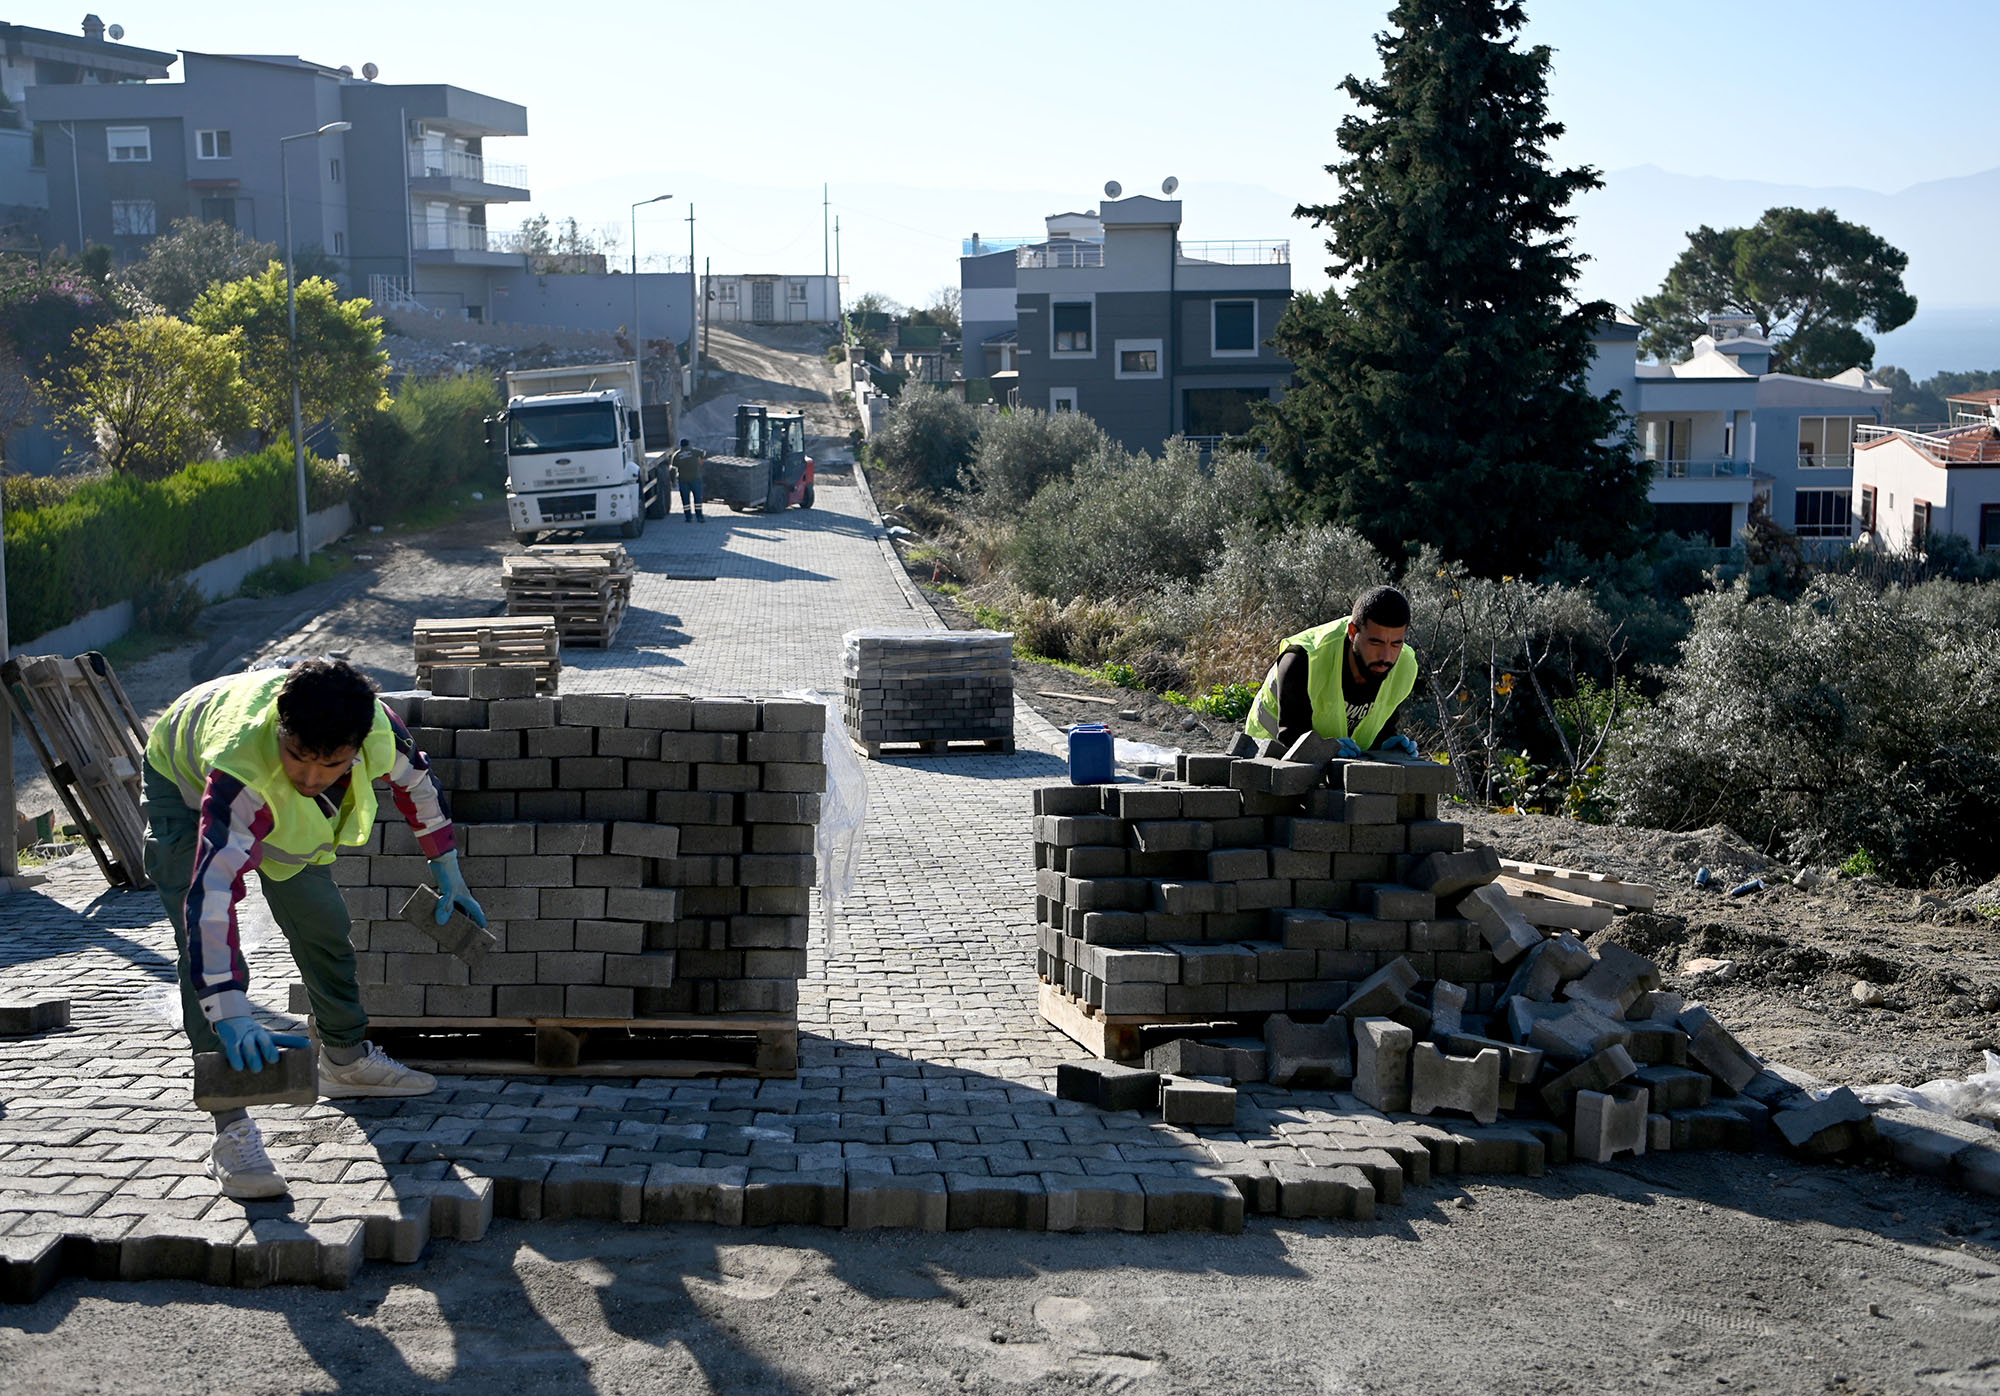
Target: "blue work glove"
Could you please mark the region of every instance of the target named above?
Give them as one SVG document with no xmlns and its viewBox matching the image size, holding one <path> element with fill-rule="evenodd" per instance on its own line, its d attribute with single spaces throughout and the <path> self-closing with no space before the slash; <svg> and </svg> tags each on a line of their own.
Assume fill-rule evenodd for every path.
<svg viewBox="0 0 2000 1396">
<path fill-rule="evenodd" d="M 430 864 L 437 878 L 439 902 L 435 916 L 436 924 L 443 925 L 449 921 L 454 909 L 462 910 L 482 929 L 487 923 L 486 915 L 467 887 L 460 869 L 457 850 L 453 850 L 431 860 Z"/>
<path fill-rule="evenodd" d="M 1363 755 L 1361 748 L 1350 738 L 1342 738 L 1338 740 L 1337 755 L 1342 758 L 1353 759 L 1360 759 Z"/>
<path fill-rule="evenodd" d="M 256 1071 L 278 1063 L 280 1047 L 302 1048 L 310 1045 L 308 1037 L 290 1034 L 273 1034 L 247 1014 L 220 1019 L 215 1025 L 215 1030 L 221 1041 L 225 1057 L 233 1069 Z"/>
<path fill-rule="evenodd" d="M 1390 737 L 1381 742 L 1377 749 L 1384 752 L 1396 752 L 1414 758 L 1419 756 L 1419 750 L 1413 739 L 1406 735 L 1399 734 Z"/>
</svg>

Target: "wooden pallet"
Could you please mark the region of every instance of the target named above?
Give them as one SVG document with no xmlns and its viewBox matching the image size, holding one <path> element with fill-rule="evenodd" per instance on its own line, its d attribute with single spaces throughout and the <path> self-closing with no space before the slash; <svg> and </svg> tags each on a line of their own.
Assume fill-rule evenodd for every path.
<svg viewBox="0 0 2000 1396">
<path fill-rule="evenodd" d="M 720 1076 L 790 1079 L 798 1073 L 798 1026 L 795 1018 L 740 1013 L 640 1019 L 370 1018 L 369 1038 L 402 1062 L 423 1070 L 465 1075 L 523 1074 L 593 1077 L 695 1078 Z"/>
<path fill-rule="evenodd" d="M 1544 888 L 1565 892 L 1628 910 L 1650 910 L 1657 904 L 1657 889 L 1647 884 L 1629 881 L 1608 875 L 1552 866 L 1519 862 L 1502 858 L 1500 864 L 1503 875 Z"/>
<path fill-rule="evenodd" d="M 553 616 L 544 614 L 500 617 L 418 619 L 412 632 L 417 686 L 428 689 L 434 667 L 519 667 L 534 670 L 538 692 L 554 693 L 560 677 L 561 636 Z"/>
<path fill-rule="evenodd" d="M 579 544 L 573 551 L 544 555 L 537 549 L 528 554 L 503 557 L 503 589 L 509 614 L 546 614 L 552 617 L 565 643 L 609 648 L 629 606 L 633 574 L 630 561 L 620 546 L 611 555 Z"/>
<path fill-rule="evenodd" d="M 146 730 L 108 661 L 96 651 L 71 659 L 54 656 L 23 656 L 0 667 L 9 708 L 26 736 L 110 885 L 140 889 L 151 885 L 143 864 L 145 833 L 142 791 Z"/>
<path fill-rule="evenodd" d="M 872 760 L 911 756 L 937 756 L 993 754 L 1011 754 L 1016 750 L 1014 738 L 965 740 L 943 739 L 880 742 L 865 742 L 854 738 L 853 743 L 857 750 Z"/>
<path fill-rule="evenodd" d="M 1146 1049 L 1174 1036 L 1184 1036 L 1187 1028 L 1201 1028 L 1204 1035 L 1238 1035 L 1248 1028 L 1242 1019 L 1218 1019 L 1211 1015 L 1107 1015 L 1045 979 L 1038 986 L 1038 1014 L 1051 1027 L 1065 1034 L 1093 1056 L 1113 1061 L 1136 1062 L 1142 1059 Z"/>
</svg>

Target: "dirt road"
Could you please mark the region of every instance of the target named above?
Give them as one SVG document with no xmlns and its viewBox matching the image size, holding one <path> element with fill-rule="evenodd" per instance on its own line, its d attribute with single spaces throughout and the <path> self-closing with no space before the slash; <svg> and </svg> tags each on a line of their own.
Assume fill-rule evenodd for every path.
<svg viewBox="0 0 2000 1396">
<path fill-rule="evenodd" d="M 736 326 L 731 328 L 709 327 L 703 374 L 694 404 L 682 418 L 682 432 L 698 447 L 713 452 L 733 449 L 735 412 L 738 403 L 758 403 L 796 407 L 805 413 L 809 452 L 820 458 L 847 459 L 848 434 L 860 425 L 852 408 L 839 405 L 839 395 L 848 389 L 845 364 L 830 364 L 824 355 L 837 336 L 828 326 Z"/>
</svg>

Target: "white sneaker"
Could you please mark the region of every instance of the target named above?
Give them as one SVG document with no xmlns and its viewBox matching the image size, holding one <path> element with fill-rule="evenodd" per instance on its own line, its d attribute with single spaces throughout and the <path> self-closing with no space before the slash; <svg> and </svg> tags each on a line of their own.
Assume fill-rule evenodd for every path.
<svg viewBox="0 0 2000 1396">
<path fill-rule="evenodd" d="M 288 1192 L 288 1183 L 275 1169 L 265 1151 L 257 1125 L 246 1116 L 217 1132 L 207 1172 L 218 1181 L 225 1196 L 241 1200 L 261 1199 L 282 1196 Z"/>
<path fill-rule="evenodd" d="M 419 1096 L 436 1090 L 436 1077 L 402 1065 L 370 1041 L 363 1041 L 364 1054 L 346 1065 L 334 1064 L 322 1051 L 319 1063 L 319 1095 L 326 1099 Z"/>
</svg>

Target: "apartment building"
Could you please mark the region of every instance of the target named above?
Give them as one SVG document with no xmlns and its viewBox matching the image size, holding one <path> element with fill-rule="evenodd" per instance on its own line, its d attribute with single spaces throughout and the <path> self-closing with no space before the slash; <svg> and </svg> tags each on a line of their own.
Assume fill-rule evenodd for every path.
<svg viewBox="0 0 2000 1396">
<path fill-rule="evenodd" d="M 2000 550 L 2000 390 L 1985 390 L 1947 399 L 1948 423 L 1864 429 L 1855 445 L 1856 539 L 1863 546 L 1891 552 L 1923 552 L 1940 536 L 1958 534 L 1982 552 Z"/>
<path fill-rule="evenodd" d="M 1589 381 L 1593 393 L 1617 392 L 1642 456 L 1653 465 L 1652 501 L 1659 530 L 1707 538 L 1719 547 L 1731 544 L 1753 515 L 1767 515 L 1809 543 L 1844 547 L 1853 537 L 1856 442 L 1887 419 L 1890 392 L 1857 368 L 1823 380 L 1770 371 L 1774 345 L 1743 317 L 1715 316 L 1684 361 L 1670 365 L 1638 362 L 1639 325 L 1621 315 L 1599 327 Z"/>
<path fill-rule="evenodd" d="M 1083 411 L 1128 449 L 1156 451 L 1175 434 L 1210 442 L 1249 431 L 1252 405 L 1282 394 L 1292 368 L 1268 343 L 1291 293 L 1289 242 L 1182 242 L 1182 203 L 1171 198 L 1107 198 L 1096 210 L 1051 215 L 1040 238 L 967 239 L 960 262 L 965 378 L 984 380 L 996 398 L 1041 411 Z"/>
</svg>

